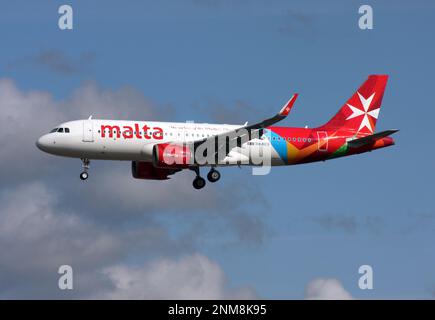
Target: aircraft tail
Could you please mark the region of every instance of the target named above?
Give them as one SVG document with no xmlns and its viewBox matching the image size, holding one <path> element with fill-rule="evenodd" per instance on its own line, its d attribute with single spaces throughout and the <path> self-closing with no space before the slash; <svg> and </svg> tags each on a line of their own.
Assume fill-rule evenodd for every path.
<svg viewBox="0 0 435 320">
<path fill-rule="evenodd" d="M 379 113 L 384 92 L 388 79 L 388 75 L 370 75 L 366 81 L 361 86 L 342 107 L 335 116 L 318 129 L 325 130 L 347 129 L 356 133 L 373 134 Z"/>
</svg>

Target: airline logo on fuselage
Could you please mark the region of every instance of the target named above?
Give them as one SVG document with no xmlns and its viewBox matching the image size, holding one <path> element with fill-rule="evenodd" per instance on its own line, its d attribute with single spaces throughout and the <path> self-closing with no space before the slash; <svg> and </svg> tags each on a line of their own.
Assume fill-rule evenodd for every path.
<svg viewBox="0 0 435 320">
<path fill-rule="evenodd" d="M 116 137 L 117 138 L 131 139 L 135 138 L 140 139 L 151 139 L 162 140 L 164 132 L 162 128 L 158 127 L 150 127 L 146 124 L 141 127 L 137 122 L 132 126 L 105 125 L 101 125 L 100 133 L 102 138 L 106 138 L 107 137 L 112 138 Z"/>
</svg>

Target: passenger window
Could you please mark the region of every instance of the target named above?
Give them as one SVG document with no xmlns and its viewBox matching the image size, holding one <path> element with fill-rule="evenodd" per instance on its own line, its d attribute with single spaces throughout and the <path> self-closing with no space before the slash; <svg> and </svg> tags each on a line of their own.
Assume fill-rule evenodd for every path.
<svg viewBox="0 0 435 320">
<path fill-rule="evenodd" d="M 63 128 L 59 128 L 57 132 L 62 133 L 64 132 Z"/>
<path fill-rule="evenodd" d="M 65 133 L 70 133 L 70 129 L 69 128 L 65 128 Z"/>
</svg>

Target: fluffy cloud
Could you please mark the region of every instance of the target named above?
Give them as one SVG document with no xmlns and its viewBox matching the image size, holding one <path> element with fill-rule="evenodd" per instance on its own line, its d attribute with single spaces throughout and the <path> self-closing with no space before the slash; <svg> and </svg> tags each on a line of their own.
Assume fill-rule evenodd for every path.
<svg viewBox="0 0 435 320">
<path fill-rule="evenodd" d="M 0 173 L 2 178 L 12 173 L 16 176 L 30 174 L 33 170 L 32 166 L 29 162 L 29 158 L 41 164 L 43 157 L 41 154 L 37 154 L 35 144 L 37 137 L 48 130 L 53 125 L 60 122 L 63 117 L 60 109 L 56 107 L 51 95 L 47 93 L 37 91 L 21 92 L 10 79 L 0 79 L 0 102 L 2 113 L 0 119 L 0 144 L 2 151 L 0 154 L 0 164 L 10 170 L 1 170 Z"/>
<path fill-rule="evenodd" d="M 198 298 L 248 298 L 256 296 L 250 288 L 229 289 L 223 270 L 217 264 L 206 257 L 195 253 L 190 254 L 178 244 L 178 239 L 170 240 L 164 230 L 158 231 L 151 228 L 138 232 L 131 228 L 107 228 L 92 222 L 73 211 L 60 206 L 57 194 L 40 182 L 23 184 L 13 190 L 3 191 L 0 198 L 0 258 L 2 262 L 0 276 L 0 298 L 44 298 L 63 297 L 90 298 L 88 297 L 163 299 L 177 298 L 181 299 Z M 142 250 L 159 255 L 168 251 L 164 244 L 183 252 L 180 259 L 158 258 L 140 267 L 136 267 L 120 262 L 129 254 Z M 57 268 L 64 264 L 72 265 L 74 271 L 75 289 L 68 295 L 58 289 L 57 284 L 58 277 Z"/>
<path fill-rule="evenodd" d="M 218 237 L 229 245 L 238 245 L 257 246 L 261 244 L 268 231 L 262 218 L 263 209 L 267 207 L 267 202 L 256 185 L 240 185 L 236 181 L 223 184 L 209 184 L 204 192 L 199 192 L 191 187 L 194 173 L 188 171 L 178 173 L 169 180 L 159 182 L 134 179 L 130 176 L 129 163 L 108 163 L 109 168 L 92 176 L 92 181 L 87 181 L 86 185 L 77 179 L 71 186 L 68 192 L 71 199 L 77 199 L 88 205 L 93 217 L 98 220 L 111 221 L 118 223 L 128 219 L 165 219 L 170 217 L 170 221 L 164 224 L 176 225 L 178 230 L 182 230 L 184 244 L 191 246 L 204 239 Z M 249 204 L 254 199 L 260 207 L 246 213 L 241 208 Z"/>
<path fill-rule="evenodd" d="M 343 287 L 341 283 L 337 279 L 329 278 L 318 278 L 309 282 L 306 288 L 305 293 L 305 299 L 328 300 L 348 300 L 353 298 Z"/>
<path fill-rule="evenodd" d="M 96 296 L 98 297 L 113 299 L 252 299 L 256 297 L 255 292 L 249 288 L 229 289 L 227 286 L 227 281 L 224 273 L 220 266 L 203 255 L 197 254 L 185 256 L 178 260 L 164 259 L 153 262 L 145 266 L 140 267 L 122 266 L 116 266 L 104 269 L 103 272 L 110 280 L 115 285 L 113 289 Z"/>
<path fill-rule="evenodd" d="M 126 243 L 123 239 L 107 231 L 84 220 L 71 212 L 57 208 L 57 196 L 41 183 L 27 183 L 13 190 L 3 191 L 0 198 L 0 250 L 1 270 L 0 274 L 1 292 L 4 297 L 25 296 L 30 297 L 35 289 L 42 297 L 56 288 L 57 268 L 63 264 L 78 266 L 82 271 L 91 270 L 121 256 Z M 21 290 L 23 285 L 27 289 Z"/>
<path fill-rule="evenodd" d="M 115 163 L 109 163 L 110 168 L 103 174 L 99 173 L 92 177 L 93 183 L 89 185 L 87 195 L 93 199 L 95 205 L 105 208 L 112 208 L 119 205 L 131 211 L 152 212 L 163 209 L 193 212 L 194 211 L 202 211 L 207 209 L 213 212 L 220 212 L 222 216 L 227 211 L 237 208 L 255 198 L 261 203 L 266 202 L 257 185 L 242 185 L 228 181 L 225 185 L 208 183 L 207 188 L 208 192 L 199 192 L 191 187 L 194 176 L 194 173 L 188 170 L 178 173 L 169 180 L 156 182 L 149 180 L 133 179 L 131 175 L 130 163 L 124 162 L 119 165 Z"/>
<path fill-rule="evenodd" d="M 132 87 L 125 86 L 115 90 L 105 89 L 100 88 L 95 82 L 90 81 L 85 83 L 74 91 L 65 101 L 59 101 L 57 107 L 62 110 L 67 120 L 88 118 L 90 114 L 97 118 L 122 119 L 157 119 L 166 114 L 170 111 L 173 112 L 170 106 L 157 106 L 136 89 Z"/>
<path fill-rule="evenodd" d="M 198 198 L 198 191 L 192 188 L 191 184 L 194 176 L 194 172 L 184 172 L 178 173 L 169 180 L 165 181 L 155 181 L 136 179 L 131 178 L 130 163 L 124 162 L 122 168 L 117 168 L 113 166 L 112 170 L 106 174 L 91 177 L 97 181 L 91 185 L 91 189 L 88 194 L 95 200 L 95 204 L 105 208 L 120 205 L 124 208 L 128 209 L 132 212 L 154 212 L 161 209 L 194 210 L 224 206 L 225 202 L 219 203 L 219 194 L 211 192 L 204 193 L 201 197 Z M 167 194 L 171 194 L 170 198 Z"/>
</svg>

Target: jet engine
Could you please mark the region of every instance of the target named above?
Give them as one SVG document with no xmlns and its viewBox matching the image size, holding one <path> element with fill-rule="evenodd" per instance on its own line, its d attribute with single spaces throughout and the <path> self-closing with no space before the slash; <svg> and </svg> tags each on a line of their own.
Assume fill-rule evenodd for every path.
<svg viewBox="0 0 435 320">
<path fill-rule="evenodd" d="M 153 163 L 156 168 L 186 168 L 193 164 L 193 157 L 192 152 L 189 146 L 181 144 L 173 144 L 163 143 L 154 145 L 153 150 Z"/>
<path fill-rule="evenodd" d="M 176 168 L 156 168 L 151 162 L 137 161 L 132 161 L 132 174 L 134 178 L 138 179 L 161 180 L 165 180 L 170 179 L 169 176 L 181 170 Z"/>
</svg>

